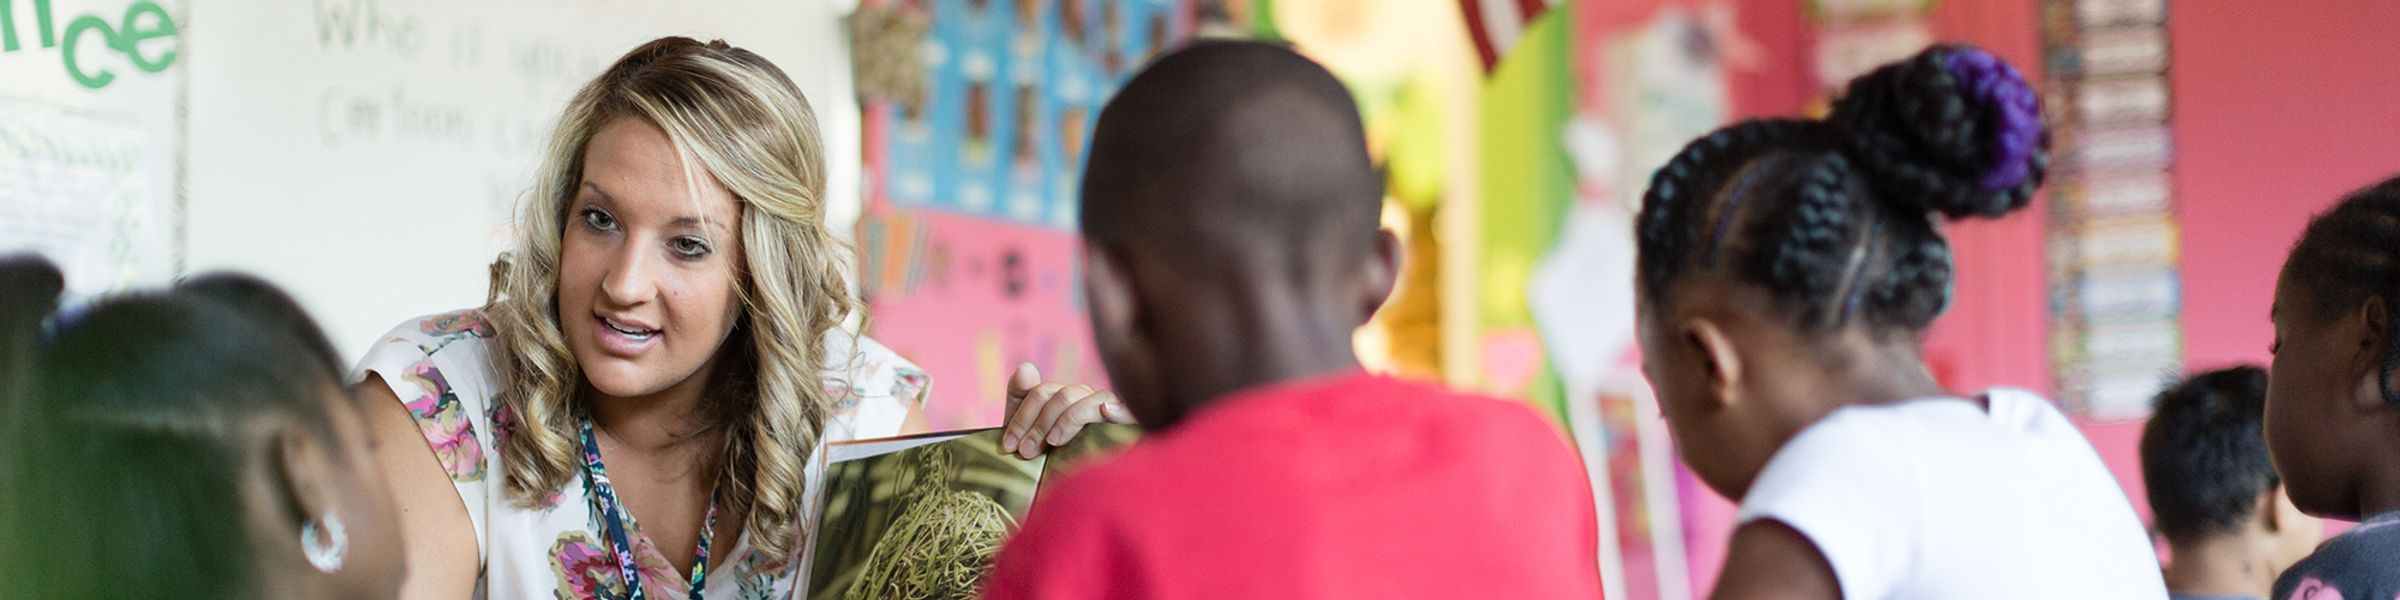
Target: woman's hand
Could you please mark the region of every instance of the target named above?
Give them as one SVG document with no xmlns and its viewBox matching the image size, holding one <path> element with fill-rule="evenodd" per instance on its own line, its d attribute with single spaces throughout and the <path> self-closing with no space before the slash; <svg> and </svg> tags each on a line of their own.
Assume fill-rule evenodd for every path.
<svg viewBox="0 0 2400 600">
<path fill-rule="evenodd" d="M 1029 459 L 1040 455 L 1049 448 L 1062 445 L 1071 440 L 1087 425 L 1095 423 L 1136 424 L 1133 416 L 1112 393 L 1079 384 L 1045 383 L 1034 365 L 1026 363 L 1020 365 L 1010 379 L 1008 387 L 1006 426 L 1002 438 L 1002 450 Z"/>
</svg>

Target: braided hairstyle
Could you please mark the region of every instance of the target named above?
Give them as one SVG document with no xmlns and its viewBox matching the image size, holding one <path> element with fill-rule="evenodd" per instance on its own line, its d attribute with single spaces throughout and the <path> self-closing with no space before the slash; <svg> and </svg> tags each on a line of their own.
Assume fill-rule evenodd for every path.
<svg viewBox="0 0 2400 600">
<path fill-rule="evenodd" d="M 2332 209 L 2313 218 L 2286 261 L 2285 282 L 2306 291 L 2309 315 L 2336 315 L 2355 309 L 2371 298 L 2381 298 L 2388 310 L 2400 310 L 2400 176 L 2350 194 Z M 2390 318 L 2377 388 L 2387 403 L 2400 406 L 2400 390 L 2391 385 L 2395 372 L 2400 370 L 2400 318 Z"/>
<path fill-rule="evenodd" d="M 1921 330 L 1940 314 L 1948 301 L 1952 272 L 1949 248 L 1932 218 L 1998 217 L 2025 206 L 2046 175 L 2046 141 L 2035 92 L 2011 66 L 1974 47 L 1945 45 L 1933 47 L 1855 79 L 1825 120 L 1753 119 L 1722 128 L 1689 144 L 1654 175 L 1637 222 L 1639 279 L 1649 300 L 1663 305 L 1681 277 L 1713 269 L 1771 291 L 1778 306 L 1790 310 L 1802 329 L 1815 330 L 1856 323 L 1877 332 Z"/>
</svg>

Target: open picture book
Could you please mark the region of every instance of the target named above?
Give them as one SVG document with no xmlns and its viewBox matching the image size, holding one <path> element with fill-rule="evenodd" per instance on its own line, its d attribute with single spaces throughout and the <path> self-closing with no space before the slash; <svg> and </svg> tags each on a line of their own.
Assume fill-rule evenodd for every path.
<svg viewBox="0 0 2400 600">
<path fill-rule="evenodd" d="M 1134 441 L 1139 430 L 1126 425 L 1091 425 L 1067 444 L 1029 461 L 1000 451 L 1001 429 L 993 428 L 834 443 L 820 452 L 814 523 L 809 529 L 802 574 L 806 600 L 885 598 L 973 599 L 1003 540 L 1016 530 L 1045 482 Z"/>
</svg>

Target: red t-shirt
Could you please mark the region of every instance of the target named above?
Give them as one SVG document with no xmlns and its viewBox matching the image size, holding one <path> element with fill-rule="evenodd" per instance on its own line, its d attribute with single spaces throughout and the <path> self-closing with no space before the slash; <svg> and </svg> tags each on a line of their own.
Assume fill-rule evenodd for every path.
<svg viewBox="0 0 2400 600">
<path fill-rule="evenodd" d="M 1022 530 L 1006 544 L 986 582 L 988 599 L 1457 598 L 1599 598 L 1594 500 L 1578 459 L 1557 430 L 1520 403 L 1452 393 L 1434 387 L 1355 372 L 1234 393 L 1169 430 L 1151 435 L 1117 457 L 1068 475 L 1038 496 Z"/>
</svg>

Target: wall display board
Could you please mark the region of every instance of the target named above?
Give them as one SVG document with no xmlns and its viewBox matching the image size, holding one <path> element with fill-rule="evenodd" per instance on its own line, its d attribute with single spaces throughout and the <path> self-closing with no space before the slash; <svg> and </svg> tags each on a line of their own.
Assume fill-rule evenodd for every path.
<svg viewBox="0 0 2400 600">
<path fill-rule="evenodd" d="M 2182 366 L 2178 229 L 2174 218 L 2173 161 L 2166 1 L 2162 0 L 2043 0 L 2041 31 L 2047 77 L 2044 102 L 2053 130 L 2049 256 L 2054 394 L 2066 405 L 2093 419 L 2118 419 L 2143 417 L 2163 380 Z"/>
<path fill-rule="evenodd" d="M 875 29 L 921 33 L 919 64 L 892 66 L 920 79 L 878 86 L 863 96 L 870 208 L 861 225 L 862 289 L 870 308 L 869 333 L 925 367 L 936 382 L 926 415 L 936 430 L 998 425 L 1003 411 L 1006 378 L 1018 362 L 1032 362 L 1044 369 L 1045 379 L 1099 383 L 1102 377 L 1082 306 L 1078 239 L 1074 233 L 1083 153 L 1093 124 L 1109 95 L 1141 64 L 1189 32 L 1189 6 L 1178 0 L 918 0 L 877 4 L 863 9 L 857 20 L 916 24 Z M 862 35 L 852 41 L 862 48 L 895 45 Z M 889 81 L 884 73 L 861 71 L 861 81 Z"/>
</svg>

